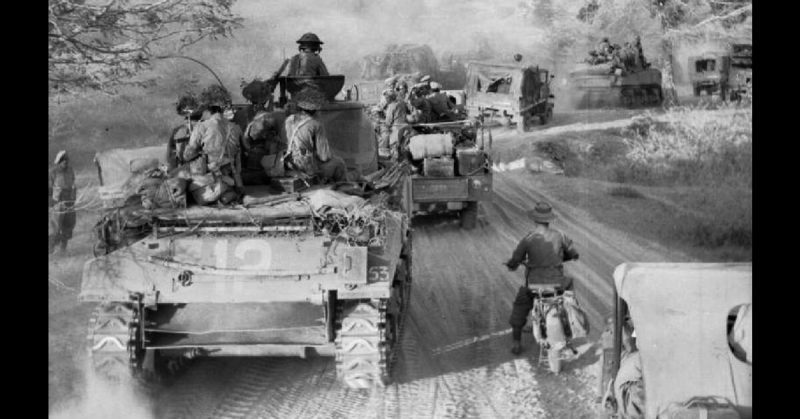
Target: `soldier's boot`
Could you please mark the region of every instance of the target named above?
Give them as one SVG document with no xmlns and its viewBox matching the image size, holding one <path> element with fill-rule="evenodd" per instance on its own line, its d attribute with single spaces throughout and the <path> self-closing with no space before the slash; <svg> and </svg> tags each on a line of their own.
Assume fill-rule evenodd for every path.
<svg viewBox="0 0 800 419">
<path fill-rule="evenodd" d="M 61 255 L 66 254 L 67 244 L 67 240 L 63 239 L 60 242 L 60 247 L 59 245 L 60 253 Z"/>
<path fill-rule="evenodd" d="M 512 354 L 517 355 L 521 353 L 522 349 L 520 340 L 514 340 L 512 346 L 511 350 Z"/>
<path fill-rule="evenodd" d="M 57 249 L 57 245 L 59 244 L 59 239 L 56 237 L 50 236 L 49 241 L 49 254 L 53 254 L 55 253 Z"/>
</svg>

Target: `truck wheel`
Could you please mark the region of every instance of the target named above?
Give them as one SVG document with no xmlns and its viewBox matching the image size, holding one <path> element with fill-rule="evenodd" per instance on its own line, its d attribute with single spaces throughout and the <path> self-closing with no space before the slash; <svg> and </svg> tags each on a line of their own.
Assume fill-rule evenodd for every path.
<svg viewBox="0 0 800 419">
<path fill-rule="evenodd" d="M 478 202 L 468 202 L 465 208 L 461 210 L 460 217 L 460 224 L 462 228 L 469 230 L 474 229 L 477 223 L 478 207 Z"/>
</svg>

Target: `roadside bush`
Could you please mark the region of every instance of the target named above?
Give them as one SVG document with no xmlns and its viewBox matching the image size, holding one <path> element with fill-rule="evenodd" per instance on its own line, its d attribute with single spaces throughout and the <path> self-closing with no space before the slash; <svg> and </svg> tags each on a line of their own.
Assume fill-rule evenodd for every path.
<svg viewBox="0 0 800 419">
<path fill-rule="evenodd" d="M 582 164 L 579 156 L 576 152 L 572 150 L 567 142 L 562 140 L 555 141 L 544 141 L 536 143 L 536 151 L 555 163 L 563 169 L 565 175 L 570 177 L 577 176 L 581 173 Z"/>
<path fill-rule="evenodd" d="M 743 247 L 748 248 L 752 246 L 752 194 L 749 188 L 728 186 L 703 188 L 702 192 L 704 199 L 693 208 L 695 215 L 683 214 L 678 217 L 678 224 L 673 230 L 677 238 L 691 243 L 695 245 L 708 248 L 731 247 Z"/>
<path fill-rule="evenodd" d="M 661 125 L 648 124 L 646 129 L 641 126 L 626 131 L 631 135 L 625 139 L 629 150 L 625 162 L 620 162 L 614 170 L 615 181 L 655 185 L 685 184 L 690 185 L 738 184 L 750 186 L 752 177 L 752 109 L 722 106 L 723 112 L 696 112 L 691 108 L 676 108 L 665 113 L 666 123 Z"/>
</svg>

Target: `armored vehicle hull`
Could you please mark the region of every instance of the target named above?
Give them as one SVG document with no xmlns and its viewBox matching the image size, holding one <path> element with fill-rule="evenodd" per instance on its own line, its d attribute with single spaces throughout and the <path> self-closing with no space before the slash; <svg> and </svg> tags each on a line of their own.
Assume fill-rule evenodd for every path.
<svg viewBox="0 0 800 419">
<path fill-rule="evenodd" d="M 329 185 L 307 185 L 296 191 L 277 190 L 274 185 L 294 184 L 290 178 L 272 179 L 280 182 L 247 187 L 241 204 L 229 206 L 198 206 L 145 209 L 135 195 L 113 201 L 118 204 L 104 215 L 97 255 L 84 265 L 80 299 L 99 304 L 89 324 L 89 347 L 95 370 L 108 378 L 128 374 L 149 379 L 175 372 L 196 356 L 335 356 L 338 378 L 349 387 L 364 388 L 387 383 L 398 346 L 411 286 L 411 237 L 408 218 L 408 178 L 402 175 L 389 184 L 373 177 L 372 191 L 356 196 L 333 190 Z M 326 128 L 331 148 L 353 170 L 366 174 L 377 171 L 377 153 L 371 127 L 358 103 L 338 102 L 325 104 L 316 116 Z M 130 193 L 127 183 L 103 186 Z M 96 160 L 101 176 L 107 171 L 102 158 Z M 134 165 L 117 164 L 125 170 Z"/>
<path fill-rule="evenodd" d="M 615 74 L 610 64 L 603 64 L 595 65 L 583 64 L 571 72 L 569 76 L 571 87 L 571 102 L 576 109 L 584 109 L 606 107 L 647 107 L 660 106 L 663 101 L 663 93 L 661 85 L 661 71 L 650 68 L 638 72 Z"/>
</svg>

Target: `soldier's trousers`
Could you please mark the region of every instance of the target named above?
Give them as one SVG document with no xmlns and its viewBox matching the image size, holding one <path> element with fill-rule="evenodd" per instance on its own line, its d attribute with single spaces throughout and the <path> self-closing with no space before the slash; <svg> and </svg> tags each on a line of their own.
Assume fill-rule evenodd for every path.
<svg viewBox="0 0 800 419">
<path fill-rule="evenodd" d="M 71 203 L 62 201 L 55 204 L 51 209 L 50 213 L 49 232 L 50 250 L 52 251 L 56 245 L 60 244 L 62 248 L 65 248 L 68 240 L 71 239 L 74 227 L 76 223 L 76 214 Z"/>
</svg>

